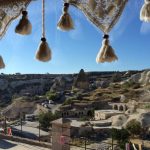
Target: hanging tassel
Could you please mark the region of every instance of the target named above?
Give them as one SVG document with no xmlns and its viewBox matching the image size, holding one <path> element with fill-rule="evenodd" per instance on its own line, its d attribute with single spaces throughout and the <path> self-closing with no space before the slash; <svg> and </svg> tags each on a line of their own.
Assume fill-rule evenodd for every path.
<svg viewBox="0 0 150 150">
<path fill-rule="evenodd" d="M 20 20 L 18 25 L 16 27 L 15 32 L 19 34 L 26 35 L 30 34 L 32 29 L 32 26 L 29 20 L 28 19 L 28 12 L 26 11 L 22 11 L 22 16 L 21 20 Z"/>
<path fill-rule="evenodd" d="M 47 41 L 46 43 L 45 32 L 45 0 L 42 0 L 42 35 L 41 42 L 38 48 L 36 55 L 36 59 L 43 62 L 47 62 L 47 61 L 51 60 L 51 49 L 49 47 Z"/>
<path fill-rule="evenodd" d="M 95 0 L 89 0 L 89 3 L 88 3 L 91 10 L 94 11 L 96 7 L 97 4 Z"/>
<path fill-rule="evenodd" d="M 49 47 L 47 41 L 46 43 L 46 38 L 41 38 L 41 42 L 38 48 L 36 55 L 36 59 L 43 62 L 47 62 L 47 61 L 51 60 L 51 51 Z"/>
<path fill-rule="evenodd" d="M 72 29 L 74 29 L 74 25 L 71 17 L 68 12 L 69 7 L 69 3 L 64 3 L 63 14 L 60 18 L 60 19 L 57 25 L 58 29 L 66 31 L 68 31 Z"/>
<path fill-rule="evenodd" d="M 99 53 L 98 54 L 96 60 L 97 63 L 111 62 L 117 60 L 118 60 L 118 58 L 115 54 L 113 49 L 109 44 L 109 35 L 104 35 L 103 39 L 104 37 L 104 39 L 102 43 L 102 46 Z"/>
<path fill-rule="evenodd" d="M 141 9 L 140 14 L 140 19 L 141 21 L 150 22 L 150 0 L 145 0 L 145 2 Z"/>
<path fill-rule="evenodd" d="M 0 69 L 6 68 L 5 67 L 5 66 L 2 56 L 0 56 Z"/>
</svg>

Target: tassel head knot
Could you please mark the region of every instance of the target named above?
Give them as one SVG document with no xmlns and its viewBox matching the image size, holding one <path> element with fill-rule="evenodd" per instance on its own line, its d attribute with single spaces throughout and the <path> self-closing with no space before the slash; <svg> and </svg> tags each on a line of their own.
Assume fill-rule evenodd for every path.
<svg viewBox="0 0 150 150">
<path fill-rule="evenodd" d="M 22 14 L 25 18 L 28 14 L 28 12 L 26 11 L 22 11 Z"/>
<path fill-rule="evenodd" d="M 63 12 L 63 13 L 67 13 L 69 8 L 69 3 L 64 3 Z"/>
<path fill-rule="evenodd" d="M 103 39 L 109 39 L 109 35 L 107 34 L 106 33 L 103 37 Z"/>
<path fill-rule="evenodd" d="M 46 38 L 44 37 L 42 37 L 41 40 L 42 42 L 46 42 Z"/>
</svg>

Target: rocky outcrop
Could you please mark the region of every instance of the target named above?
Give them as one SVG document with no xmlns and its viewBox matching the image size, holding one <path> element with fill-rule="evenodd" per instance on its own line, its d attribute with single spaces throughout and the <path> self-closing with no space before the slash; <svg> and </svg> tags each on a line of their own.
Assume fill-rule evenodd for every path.
<svg viewBox="0 0 150 150">
<path fill-rule="evenodd" d="M 77 77 L 74 82 L 73 86 L 73 90 L 74 88 L 81 89 L 88 89 L 89 87 L 89 83 L 88 78 L 83 69 L 81 69 Z"/>
<path fill-rule="evenodd" d="M 63 91 L 66 87 L 66 79 L 62 76 L 58 77 L 56 77 L 52 86 L 50 90 L 50 91 L 54 92 L 59 91 Z"/>
<path fill-rule="evenodd" d="M 147 70 L 141 73 L 138 73 L 134 75 L 133 75 L 127 80 L 129 81 L 136 82 L 134 83 L 139 83 L 143 85 L 147 85 L 150 84 L 150 70 Z"/>
<path fill-rule="evenodd" d="M 145 112 L 147 113 L 136 114 L 130 115 L 130 116 L 126 122 L 125 122 L 123 126 L 126 127 L 127 123 L 131 121 L 132 120 L 136 120 L 141 123 L 142 127 L 145 128 L 149 128 L 150 126 L 150 112 Z"/>
<path fill-rule="evenodd" d="M 6 79 L 0 79 L 0 90 L 4 90 L 7 89 L 9 83 L 8 82 Z"/>
<path fill-rule="evenodd" d="M 36 107 L 36 106 L 35 102 L 32 102 L 24 101 L 24 98 L 19 98 L 15 100 L 14 101 L 14 102 L 3 110 L 1 113 L 5 116 L 11 119 L 16 119 L 14 118 L 20 117 L 21 113 L 24 114 L 31 114 L 35 111 Z"/>
</svg>

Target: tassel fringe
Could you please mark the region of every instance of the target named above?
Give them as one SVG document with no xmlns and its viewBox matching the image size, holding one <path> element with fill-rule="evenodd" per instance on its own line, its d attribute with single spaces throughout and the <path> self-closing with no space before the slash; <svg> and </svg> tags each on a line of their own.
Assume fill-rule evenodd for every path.
<svg viewBox="0 0 150 150">
<path fill-rule="evenodd" d="M 104 39 L 102 43 L 102 46 L 99 53 L 98 54 L 96 60 L 97 63 L 112 62 L 118 60 L 118 58 L 115 53 L 113 49 L 109 44 L 109 39 L 108 41 L 109 36 L 107 34 L 106 36 L 105 34 Z"/>
<path fill-rule="evenodd" d="M 41 42 L 38 48 L 36 55 L 36 59 L 43 62 L 47 62 L 47 61 L 51 60 L 51 49 L 49 47 L 47 41 L 46 43 L 46 38 L 42 38 L 41 41 Z"/>
<path fill-rule="evenodd" d="M 95 0 L 89 0 L 89 6 L 92 11 L 96 10 L 95 9 L 97 4 Z"/>
<path fill-rule="evenodd" d="M 65 31 L 68 31 L 74 29 L 74 24 L 72 19 L 69 13 L 68 12 L 69 7 L 69 3 L 64 3 L 63 14 L 60 18 L 58 24 L 57 25 L 58 29 Z"/>
<path fill-rule="evenodd" d="M 27 13 L 28 15 L 27 11 L 22 11 L 22 16 L 21 20 L 20 20 L 18 25 L 16 27 L 15 32 L 22 35 L 26 35 L 30 34 L 32 30 L 32 26 L 29 20 L 28 19 Z"/>
<path fill-rule="evenodd" d="M 2 56 L 0 56 L 0 69 L 6 68 L 5 67 L 5 66 Z"/>
<path fill-rule="evenodd" d="M 140 14 L 140 19 L 141 21 L 150 22 L 150 0 L 145 0 L 145 2 L 141 9 Z"/>
</svg>

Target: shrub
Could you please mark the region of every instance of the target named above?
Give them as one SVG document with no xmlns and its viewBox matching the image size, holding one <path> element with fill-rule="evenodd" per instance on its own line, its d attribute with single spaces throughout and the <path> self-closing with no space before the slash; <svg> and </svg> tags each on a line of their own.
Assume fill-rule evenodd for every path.
<svg viewBox="0 0 150 150">
<path fill-rule="evenodd" d="M 145 109 L 150 109 L 150 104 L 146 105 L 145 104 Z"/>
<path fill-rule="evenodd" d="M 69 98 L 64 101 L 63 105 L 68 105 L 73 103 L 74 98 Z"/>
<path fill-rule="evenodd" d="M 142 128 L 140 122 L 135 120 L 134 118 L 133 120 L 129 121 L 126 126 L 126 128 L 132 136 L 139 135 L 140 135 L 140 134 L 142 130 Z"/>
<path fill-rule="evenodd" d="M 49 100 L 53 100 L 53 101 L 57 99 L 57 94 L 53 92 L 48 92 L 47 91 L 46 96 Z"/>
<path fill-rule="evenodd" d="M 122 83 L 122 88 L 126 89 L 131 88 L 135 89 L 140 88 L 140 84 L 132 81 L 129 81 L 125 82 L 123 85 Z"/>
<path fill-rule="evenodd" d="M 39 122 L 42 128 L 44 129 L 48 129 L 50 126 L 50 122 L 59 118 L 59 115 L 57 113 L 53 114 L 52 112 L 49 112 L 45 113 L 40 113 L 39 116 Z"/>
</svg>

